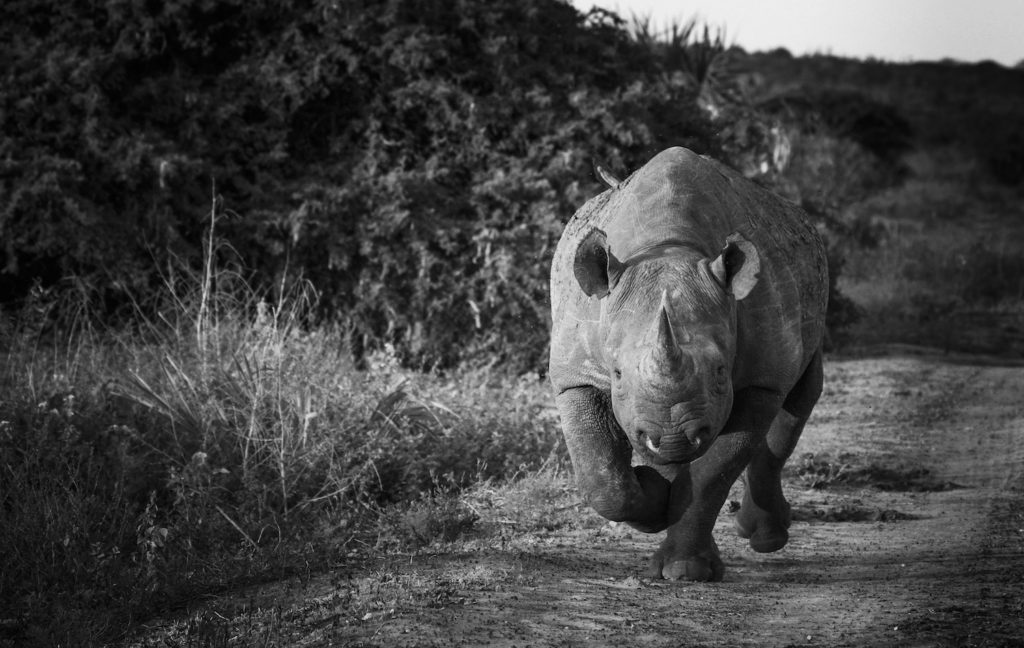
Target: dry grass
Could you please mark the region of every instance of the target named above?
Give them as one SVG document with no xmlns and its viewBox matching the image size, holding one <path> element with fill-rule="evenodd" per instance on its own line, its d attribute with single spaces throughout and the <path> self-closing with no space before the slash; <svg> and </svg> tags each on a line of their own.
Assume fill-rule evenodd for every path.
<svg viewBox="0 0 1024 648">
<path fill-rule="evenodd" d="M 530 474 L 563 453 L 546 385 L 535 375 L 511 379 L 496 372 L 466 371 L 445 376 L 407 372 L 388 352 L 371 357 L 369 371 L 355 371 L 347 351 L 345 330 L 307 325 L 312 292 L 306 289 L 269 304 L 250 290 L 241 275 L 210 263 L 201 277 L 182 274 L 166 282 L 166 303 L 155 318 L 139 316 L 134 332 L 102 333 L 78 327 L 58 347 L 24 322 L 3 329 L 0 383 L 0 500 L 5 515 L 0 536 L 0 646 L 9 639 L 19 645 L 101 645 L 158 610 L 239 584 L 293 575 L 347 562 L 378 548 L 424 546 L 472 532 L 478 516 L 459 494 L 474 483 L 500 484 Z M 194 630 L 206 645 L 219 645 L 216 626 L 197 618 Z M 210 238 L 207 258 L 225 257 Z"/>
</svg>

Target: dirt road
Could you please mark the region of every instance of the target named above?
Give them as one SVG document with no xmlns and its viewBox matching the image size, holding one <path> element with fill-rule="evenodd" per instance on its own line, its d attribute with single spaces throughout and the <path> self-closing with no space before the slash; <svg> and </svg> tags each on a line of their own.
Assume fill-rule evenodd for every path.
<svg viewBox="0 0 1024 648">
<path fill-rule="evenodd" d="M 728 569 L 724 584 L 690 584 L 648 580 L 637 577 L 658 539 L 610 523 L 568 533 L 555 532 L 528 547 L 415 559 L 402 572 L 425 582 L 442 582 L 447 572 L 452 589 L 422 608 L 390 610 L 334 640 L 371 645 L 591 646 L 598 645 L 704 646 L 1024 645 L 1024 368 L 947 364 L 941 357 L 832 362 L 823 401 L 807 430 L 787 482 L 796 517 L 790 546 L 775 555 L 756 555 L 733 533 L 731 515 L 722 514 L 716 533 Z"/>
<path fill-rule="evenodd" d="M 639 577 L 659 538 L 605 522 L 577 506 L 566 513 L 584 523 L 503 537 L 501 543 L 461 544 L 381 561 L 364 572 L 312 583 L 292 594 L 295 603 L 283 612 L 308 621 L 296 623 L 288 645 L 432 646 L 1024 646 L 1024 368 L 955 364 L 944 358 L 910 357 L 829 362 L 825 394 L 787 473 L 787 492 L 795 510 L 790 545 L 774 555 L 755 554 L 732 531 L 732 515 L 724 510 L 715 533 L 727 568 L 725 582 L 712 584 L 654 581 Z M 740 500 L 738 486 L 730 499 Z"/>
</svg>

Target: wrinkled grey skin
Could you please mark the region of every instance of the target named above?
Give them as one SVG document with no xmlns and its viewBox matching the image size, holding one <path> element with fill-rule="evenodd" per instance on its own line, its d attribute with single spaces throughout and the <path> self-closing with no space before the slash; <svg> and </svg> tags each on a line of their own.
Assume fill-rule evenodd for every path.
<svg viewBox="0 0 1024 648">
<path fill-rule="evenodd" d="M 554 256 L 551 279 L 553 325 L 549 368 L 564 433 L 582 496 L 601 515 L 648 532 L 668 531 L 650 564 L 651 577 L 721 580 L 724 569 L 711 530 L 733 482 L 746 470 L 746 490 L 735 526 L 756 552 L 776 551 L 787 543 L 790 511 L 781 489 L 780 474 L 822 389 L 821 349 L 827 294 L 827 266 L 821 239 L 799 209 L 760 188 L 723 165 L 681 148 L 666 149 L 624 182 L 587 202 L 567 225 Z"/>
</svg>

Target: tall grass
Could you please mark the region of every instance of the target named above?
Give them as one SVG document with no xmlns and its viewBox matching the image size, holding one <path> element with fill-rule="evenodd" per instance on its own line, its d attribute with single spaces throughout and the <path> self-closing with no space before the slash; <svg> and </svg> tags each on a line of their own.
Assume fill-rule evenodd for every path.
<svg viewBox="0 0 1024 648">
<path fill-rule="evenodd" d="M 103 331 L 82 324 L 45 332 L 24 317 L 0 329 L 4 367 L 0 379 L 0 610 L 18 643 L 84 645 L 103 643 L 164 606 L 240 582 L 333 565 L 378 544 L 389 506 L 404 507 L 487 480 L 502 481 L 563 455 L 546 389 L 537 376 L 514 378 L 484 371 L 432 376 L 405 371 L 388 352 L 370 357 L 370 370 L 357 371 L 350 362 L 344 327 L 317 324 L 310 319 L 316 291 L 304 284 L 271 303 L 251 289 L 230 251 L 217 243 L 215 208 L 211 212 L 202 272 L 179 269 L 166 278 L 162 303 L 140 308 L 131 330 Z"/>
</svg>

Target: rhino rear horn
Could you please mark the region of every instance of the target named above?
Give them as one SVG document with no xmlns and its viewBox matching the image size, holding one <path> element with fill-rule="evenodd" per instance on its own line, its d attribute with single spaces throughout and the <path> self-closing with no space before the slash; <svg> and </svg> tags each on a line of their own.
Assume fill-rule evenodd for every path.
<svg viewBox="0 0 1024 648">
<path fill-rule="evenodd" d="M 719 256 L 711 263 L 710 268 L 716 280 L 738 300 L 745 298 L 756 285 L 760 268 L 759 256 L 755 246 L 739 233 L 734 233 L 727 238 L 727 242 Z"/>
<path fill-rule="evenodd" d="M 577 281 L 585 294 L 602 298 L 608 295 L 622 271 L 623 266 L 612 253 L 608 247 L 606 234 L 602 230 L 594 228 L 590 231 L 579 244 L 575 256 L 573 270 Z"/>
<path fill-rule="evenodd" d="M 601 165 L 598 163 L 594 164 L 595 171 L 600 180 L 613 190 L 617 190 L 621 185 L 621 181 Z"/>
</svg>

